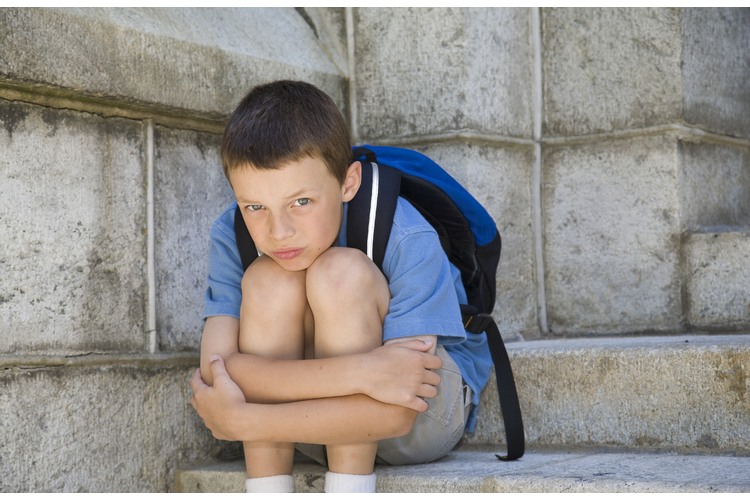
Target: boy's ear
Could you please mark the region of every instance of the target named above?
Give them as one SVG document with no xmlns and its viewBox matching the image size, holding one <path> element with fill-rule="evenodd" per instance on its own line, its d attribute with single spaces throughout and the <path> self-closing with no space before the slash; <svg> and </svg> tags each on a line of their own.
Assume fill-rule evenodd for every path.
<svg viewBox="0 0 750 500">
<path fill-rule="evenodd" d="M 346 202 L 351 201 L 358 191 L 361 184 L 362 169 L 360 161 L 356 161 L 348 167 L 346 176 L 342 188 L 342 201 Z"/>
</svg>

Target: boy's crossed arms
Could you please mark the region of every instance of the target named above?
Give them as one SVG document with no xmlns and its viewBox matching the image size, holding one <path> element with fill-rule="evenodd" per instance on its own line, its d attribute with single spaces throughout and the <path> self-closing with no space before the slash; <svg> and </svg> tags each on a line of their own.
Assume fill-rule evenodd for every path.
<svg viewBox="0 0 750 500">
<path fill-rule="evenodd" d="M 441 378 L 431 370 L 442 367 L 440 358 L 425 352 L 434 349 L 434 341 L 410 340 L 391 342 L 368 353 L 311 360 L 275 360 L 237 352 L 230 355 L 227 364 L 234 376 L 230 376 L 221 357 L 214 354 L 203 370 L 198 369 L 190 383 L 195 394 L 190 401 L 216 438 L 246 441 L 301 442 L 321 444 L 348 444 L 374 441 L 406 434 L 410 430 L 418 411 L 427 411 L 428 405 L 422 398 L 434 397 Z M 229 317 L 211 317 L 209 321 L 238 321 Z M 210 387 L 203 379 L 214 384 Z M 252 404 L 247 402 L 273 404 Z"/>
</svg>

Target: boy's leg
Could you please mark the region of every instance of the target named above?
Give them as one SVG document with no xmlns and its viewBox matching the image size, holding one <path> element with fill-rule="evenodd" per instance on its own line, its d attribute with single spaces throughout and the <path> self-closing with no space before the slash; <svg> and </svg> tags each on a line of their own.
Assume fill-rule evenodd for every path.
<svg viewBox="0 0 750 500">
<path fill-rule="evenodd" d="M 308 302 L 315 318 L 315 358 L 323 358 L 370 351 L 382 345 L 382 325 L 388 310 L 390 295 L 386 279 L 374 263 L 358 250 L 346 248 L 331 248 L 322 254 L 307 271 L 306 284 Z M 333 472 L 359 475 L 372 474 L 377 447 L 377 441 L 358 444 L 327 446 L 329 469 Z"/>
<path fill-rule="evenodd" d="M 305 271 L 290 272 L 283 269 L 267 256 L 261 256 L 248 268 L 242 281 L 242 300 L 240 318 L 239 352 L 275 359 L 303 359 L 305 344 L 305 327 L 312 331 L 312 317 L 305 293 Z M 244 442 L 244 448 L 248 478 L 256 478 L 291 474 L 294 450 L 294 443 L 260 442 Z"/>
</svg>

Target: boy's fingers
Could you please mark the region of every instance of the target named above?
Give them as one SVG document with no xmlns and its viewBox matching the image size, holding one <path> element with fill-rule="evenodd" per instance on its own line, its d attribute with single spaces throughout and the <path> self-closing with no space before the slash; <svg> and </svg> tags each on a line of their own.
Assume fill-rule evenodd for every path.
<svg viewBox="0 0 750 500">
<path fill-rule="evenodd" d="M 425 412 L 429 410 L 429 405 L 427 402 L 420 398 L 415 398 L 414 403 L 411 408 L 419 412 Z"/>
<path fill-rule="evenodd" d="M 198 368 L 194 374 L 190 382 L 190 386 L 194 394 L 199 389 L 207 385 L 203 381 L 201 375 L 200 368 Z"/>
<path fill-rule="evenodd" d="M 441 368 L 443 363 L 441 358 L 435 355 L 429 355 L 429 357 L 425 363 L 425 368 L 431 370 L 439 369 Z"/>
<path fill-rule="evenodd" d="M 210 358 L 210 364 L 209 364 L 214 380 L 215 380 L 219 377 L 224 376 L 228 376 L 223 360 L 220 356 L 215 355 Z"/>
<path fill-rule="evenodd" d="M 430 399 L 437 397 L 437 389 L 435 386 L 427 384 L 423 384 L 420 391 L 417 394 L 418 396 L 423 398 Z"/>
<path fill-rule="evenodd" d="M 400 347 L 405 347 L 414 350 L 425 352 L 429 350 L 433 346 L 433 342 L 429 341 L 424 341 L 415 339 L 406 341 L 398 342 L 394 345 L 398 345 Z"/>
<path fill-rule="evenodd" d="M 431 371 L 427 372 L 426 371 L 423 382 L 430 385 L 431 386 L 435 386 L 439 385 L 441 380 L 440 375 L 434 372 Z"/>
</svg>

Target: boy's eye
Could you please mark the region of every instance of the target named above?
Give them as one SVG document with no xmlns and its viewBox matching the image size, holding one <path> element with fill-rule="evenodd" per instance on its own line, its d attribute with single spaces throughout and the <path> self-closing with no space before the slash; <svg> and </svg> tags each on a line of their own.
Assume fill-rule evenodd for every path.
<svg viewBox="0 0 750 500">
<path fill-rule="evenodd" d="M 262 209 L 264 207 L 261 205 L 248 205 L 247 209 L 250 211 L 257 211 Z"/>
<path fill-rule="evenodd" d="M 296 200 L 295 204 L 299 206 L 303 206 L 308 204 L 311 200 L 308 198 L 303 198 Z"/>
</svg>

